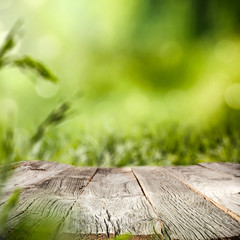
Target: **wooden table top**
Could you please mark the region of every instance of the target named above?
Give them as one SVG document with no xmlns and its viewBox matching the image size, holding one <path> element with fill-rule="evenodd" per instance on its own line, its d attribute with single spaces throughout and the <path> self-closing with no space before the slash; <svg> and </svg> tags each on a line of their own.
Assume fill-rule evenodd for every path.
<svg viewBox="0 0 240 240">
<path fill-rule="evenodd" d="M 0 202 L 0 212 L 4 207 L 10 195 L 16 187 L 20 187 L 22 191 L 17 205 L 8 218 L 7 225 L 10 230 L 9 235 L 14 233 L 19 223 L 24 222 L 26 231 L 19 239 L 27 239 L 28 234 L 46 226 L 54 232 L 55 239 L 104 239 L 127 233 L 132 234 L 132 239 L 240 239 L 240 164 L 224 163 L 204 163 L 192 166 L 176 167 L 153 167 L 113 168 L 79 167 L 53 162 L 37 161 L 29 161 L 18 164 L 14 172 L 6 183 Z"/>
</svg>

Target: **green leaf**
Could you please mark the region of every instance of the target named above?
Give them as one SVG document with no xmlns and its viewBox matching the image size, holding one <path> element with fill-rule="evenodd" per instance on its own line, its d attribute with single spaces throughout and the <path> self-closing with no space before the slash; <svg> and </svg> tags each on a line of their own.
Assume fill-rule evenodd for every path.
<svg viewBox="0 0 240 240">
<path fill-rule="evenodd" d="M 71 102 L 69 101 L 65 101 L 51 111 L 44 121 L 41 123 L 37 129 L 36 133 L 33 135 L 32 140 L 31 138 L 32 143 L 36 143 L 38 141 L 43 137 L 45 132 L 50 126 L 57 125 L 64 121 L 67 117 L 68 112 L 71 107 Z"/>
<path fill-rule="evenodd" d="M 1 234 L 5 231 L 6 225 L 7 220 L 9 215 L 11 211 L 16 205 L 18 201 L 19 197 L 21 193 L 21 189 L 15 189 L 8 200 L 3 207 L 3 208 L 1 212 L 0 219 L 0 234 Z"/>
<path fill-rule="evenodd" d="M 14 35 L 10 32 L 6 38 L 0 49 L 0 58 L 3 58 L 4 55 L 13 48 L 16 44 L 14 37 Z"/>
<path fill-rule="evenodd" d="M 13 49 L 16 44 L 16 38 L 17 32 L 21 25 L 21 21 L 17 21 L 12 28 L 8 34 L 5 40 L 0 48 L 0 67 L 2 66 L 1 64 L 3 60 L 3 58 L 9 51 Z"/>
<path fill-rule="evenodd" d="M 43 78 L 52 82 L 57 82 L 57 79 L 55 75 L 45 66 L 40 62 L 35 60 L 28 56 L 26 56 L 24 57 L 19 59 L 15 59 L 13 62 L 14 65 L 18 67 L 23 69 L 27 69 L 35 71 L 38 74 Z"/>
</svg>

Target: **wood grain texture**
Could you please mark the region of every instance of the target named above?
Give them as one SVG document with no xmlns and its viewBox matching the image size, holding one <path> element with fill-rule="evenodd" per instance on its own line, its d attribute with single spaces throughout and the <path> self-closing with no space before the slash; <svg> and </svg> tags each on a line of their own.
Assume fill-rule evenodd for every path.
<svg viewBox="0 0 240 240">
<path fill-rule="evenodd" d="M 81 234 L 86 233 L 90 235 L 104 235 L 108 237 L 126 233 L 130 233 L 134 235 L 148 235 L 161 232 L 160 224 L 155 213 L 143 194 L 141 189 L 134 176 L 129 168 L 115 169 L 108 169 L 100 168 L 96 174 L 75 204 L 66 220 L 62 229 L 59 234 Z"/>
<path fill-rule="evenodd" d="M 44 180 L 51 178 L 52 176 L 57 174 L 70 167 L 68 166 L 70 165 L 56 163 L 56 162 L 34 161 L 30 161 L 28 162 L 24 162 L 20 164 L 19 165 L 16 169 L 11 170 L 9 173 L 10 177 L 12 175 L 9 180 L 5 183 L 4 190 L 4 192 L 3 199 L 5 195 L 6 196 L 8 197 L 15 188 L 22 187 L 20 188 L 26 189 L 38 184 Z"/>
<path fill-rule="evenodd" d="M 223 173 L 227 173 L 235 176 L 236 177 L 240 177 L 240 164 L 232 163 L 221 162 L 217 163 L 218 162 L 213 162 L 211 163 L 200 163 L 199 165 L 204 167 L 209 168 L 213 170 L 218 171 Z"/>
<path fill-rule="evenodd" d="M 199 166 L 190 166 L 186 167 L 167 167 L 166 170 L 172 173 L 179 178 L 206 196 L 210 198 L 219 203 L 239 216 L 240 216 L 240 178 L 234 176 L 229 174 L 223 173 L 213 170 Z"/>
<path fill-rule="evenodd" d="M 239 180 L 236 171 L 227 173 L 223 171 L 200 166 L 163 168 L 153 167 L 119 168 L 83 168 L 52 162 L 32 161 L 19 164 L 11 178 L 5 185 L 3 194 L 0 200 L 0 211 L 4 207 L 9 196 L 17 186 L 23 189 L 18 205 L 10 215 L 7 223 L 10 229 L 10 235 L 16 231 L 18 224 L 23 222 L 26 230 L 26 238 L 21 235 L 15 239 L 27 239 L 28 234 L 45 228 L 46 226 L 52 230 L 56 239 L 65 240 L 96 239 L 106 239 L 120 234 L 133 233 L 133 239 L 240 239 L 240 224 L 229 215 L 218 208 L 200 194 L 208 195 L 235 212 L 239 211 Z M 236 170 L 236 166 L 228 166 L 228 171 L 232 168 Z"/>
<path fill-rule="evenodd" d="M 240 239 L 240 225 L 237 221 L 205 199 L 205 198 L 193 191 L 165 170 L 161 168 L 153 167 L 144 167 L 140 168 L 132 168 L 141 185 L 145 193 L 154 207 L 163 223 L 165 239 L 227 239 L 236 237 Z"/>
<path fill-rule="evenodd" d="M 50 162 L 28 162 L 21 165 L 7 184 L 4 190 L 4 198 L 5 200 L 15 186 L 23 188 L 19 201 L 19 203 L 10 217 L 8 223 L 9 228 L 15 228 L 19 223 L 25 219 L 25 228 L 31 231 L 46 225 L 52 229 L 57 228 L 58 226 L 68 214 L 74 203 L 82 191 L 96 171 L 96 168 L 87 168 L 75 167 L 68 165 Z M 2 208 L 4 205 L 4 200 L 2 200 Z"/>
</svg>

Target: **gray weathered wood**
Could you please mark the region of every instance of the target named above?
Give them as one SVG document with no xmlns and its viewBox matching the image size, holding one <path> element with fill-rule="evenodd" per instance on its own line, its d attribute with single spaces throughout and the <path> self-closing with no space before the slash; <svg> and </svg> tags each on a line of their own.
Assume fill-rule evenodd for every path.
<svg viewBox="0 0 240 240">
<path fill-rule="evenodd" d="M 157 233 L 156 238 L 167 239 L 240 239 L 240 223 L 227 213 L 221 210 L 221 206 L 225 204 L 234 214 L 239 211 L 239 179 L 233 171 L 227 173 L 222 170 L 213 170 L 209 168 L 199 166 L 162 168 L 155 167 L 125 168 L 82 168 L 53 162 L 34 161 L 20 163 L 13 175 L 5 185 L 3 194 L 0 200 L 0 212 L 13 189 L 20 186 L 23 190 L 18 205 L 10 215 L 7 223 L 10 229 L 10 234 L 14 233 L 17 225 L 25 219 L 26 236 L 47 226 L 59 240 L 102 239 L 125 233 L 132 233 L 135 239 L 153 239 L 153 234 Z M 211 196 L 220 205 L 212 204 Z M 236 169 L 235 164 L 227 169 Z M 26 239 L 20 235 L 18 239 Z"/>
<path fill-rule="evenodd" d="M 130 233 L 134 235 L 145 235 L 145 236 L 161 232 L 160 222 L 158 221 L 157 217 L 148 201 L 146 199 L 132 172 L 130 168 L 114 169 L 108 169 L 100 168 L 83 193 L 74 205 L 68 217 L 67 217 L 63 227 L 59 234 L 72 234 L 77 235 L 82 234 L 99 235 L 97 234 L 105 235 L 108 237 L 126 233 Z"/>
<path fill-rule="evenodd" d="M 16 164 L 16 168 L 13 168 L 10 172 L 9 171 L 10 177 L 12 173 L 14 175 L 5 183 L 4 190 L 4 197 L 5 195 L 8 197 L 14 189 L 20 187 L 24 189 L 26 189 L 35 185 L 38 184 L 44 180 L 51 178 L 52 176 L 57 174 L 70 167 L 69 165 L 56 163 L 57 162 L 35 161 L 30 161 L 28 162 L 23 162 L 19 164 Z"/>
<path fill-rule="evenodd" d="M 240 164 L 233 163 L 219 162 L 214 162 L 210 163 L 201 163 L 198 165 L 217 171 L 234 175 L 236 177 L 240 177 Z"/>
<path fill-rule="evenodd" d="M 140 168 L 132 168 L 137 177 L 146 195 L 157 212 L 164 226 L 165 236 L 170 239 L 227 239 L 231 237 L 240 237 L 240 224 L 228 214 L 222 211 L 204 198 L 192 190 L 162 168 L 152 167 L 144 167 Z"/>
<path fill-rule="evenodd" d="M 240 178 L 232 175 L 216 171 L 211 169 L 198 166 L 190 166 L 186 167 L 167 167 L 166 170 L 172 173 L 179 178 L 191 186 L 199 191 L 206 196 L 221 204 L 228 209 L 240 216 Z"/>
<path fill-rule="evenodd" d="M 19 203 L 13 213 L 10 217 L 7 225 L 11 228 L 16 227 L 18 223 L 26 218 L 25 227 L 29 231 L 40 228 L 44 225 L 46 225 L 52 229 L 57 229 L 58 225 L 62 223 L 68 214 L 76 200 L 90 180 L 96 171 L 97 168 L 87 168 L 75 167 L 68 165 L 51 162 L 28 162 L 23 164 L 16 170 L 16 174 L 9 181 L 4 190 L 4 198 L 5 200 L 15 186 L 23 188 L 19 201 Z M 4 201 L 1 206 L 4 207 Z"/>
</svg>

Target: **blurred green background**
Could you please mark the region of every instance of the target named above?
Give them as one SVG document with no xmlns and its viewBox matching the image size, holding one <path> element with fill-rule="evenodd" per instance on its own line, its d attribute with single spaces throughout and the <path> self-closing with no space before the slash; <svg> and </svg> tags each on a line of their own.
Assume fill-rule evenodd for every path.
<svg viewBox="0 0 240 240">
<path fill-rule="evenodd" d="M 114 1 L 110 0 L 74 1 L 54 0 L 0 0 L 0 39 L 1 43 L 18 18 L 23 20 L 23 32 L 13 53 L 17 55 L 30 55 L 44 63 L 59 79 L 58 85 L 44 80 L 29 72 L 23 72 L 16 68 L 7 67 L 0 70 L 0 111 L 1 161 L 38 159 L 63 162 L 78 165 L 116 166 L 135 165 L 170 165 L 193 164 L 206 161 L 223 161 L 240 162 L 240 31 L 240 2 L 236 0 L 227 1 L 221 0 L 150 0 Z M 70 112 L 62 121 L 47 127 L 42 136 L 35 141 L 31 141 L 40 124 L 57 105 L 69 100 Z"/>
</svg>

